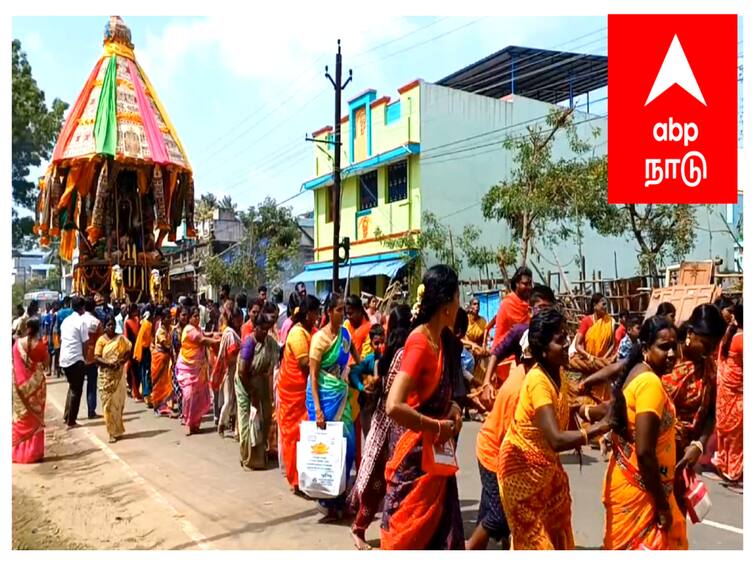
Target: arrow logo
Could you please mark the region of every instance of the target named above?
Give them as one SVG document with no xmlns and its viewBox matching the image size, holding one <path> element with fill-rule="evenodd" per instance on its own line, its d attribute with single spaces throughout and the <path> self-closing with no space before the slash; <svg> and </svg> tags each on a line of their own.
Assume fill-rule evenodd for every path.
<svg viewBox="0 0 755 566">
<path fill-rule="evenodd" d="M 676 83 L 692 96 L 707 107 L 706 102 L 677 35 L 674 35 L 663 62 L 645 103 L 646 106 Z"/>
</svg>

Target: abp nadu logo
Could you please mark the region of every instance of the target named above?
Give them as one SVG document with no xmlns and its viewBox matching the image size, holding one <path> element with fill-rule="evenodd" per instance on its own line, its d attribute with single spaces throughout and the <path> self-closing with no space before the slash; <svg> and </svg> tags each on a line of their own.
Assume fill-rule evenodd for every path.
<svg viewBox="0 0 755 566">
<path fill-rule="evenodd" d="M 735 203 L 737 199 L 737 21 L 735 15 L 609 15 L 609 177 L 608 198 L 612 204 L 712 204 Z"/>
</svg>

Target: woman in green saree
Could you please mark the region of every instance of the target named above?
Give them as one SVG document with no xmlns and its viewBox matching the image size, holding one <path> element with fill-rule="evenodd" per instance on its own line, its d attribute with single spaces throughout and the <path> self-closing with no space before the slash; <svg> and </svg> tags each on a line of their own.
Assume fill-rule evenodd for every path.
<svg viewBox="0 0 755 566">
<path fill-rule="evenodd" d="M 249 470 L 263 470 L 267 468 L 268 459 L 267 448 L 267 440 L 273 417 L 273 403 L 271 387 L 272 374 L 279 356 L 279 346 L 270 333 L 274 323 L 274 305 L 266 303 L 254 321 L 254 331 L 243 340 L 238 360 L 235 384 L 240 446 L 240 462 L 242 467 Z M 256 410 L 261 429 L 256 433 L 252 429 L 255 420 L 249 421 L 252 407 Z"/>
<path fill-rule="evenodd" d="M 325 429 L 327 422 L 343 422 L 343 434 L 347 441 L 346 461 L 345 470 L 348 478 L 355 457 L 356 435 L 349 397 L 348 375 L 346 369 L 351 354 L 356 364 L 360 362 L 360 357 L 352 343 L 350 334 L 343 326 L 345 307 L 343 297 L 336 293 L 332 293 L 327 312 L 329 322 L 313 336 L 309 353 L 310 373 L 307 385 L 306 402 L 309 421 L 316 421 L 318 428 Z M 326 520 L 336 520 L 341 519 L 347 498 L 342 493 L 338 498 L 320 501 L 320 505 L 327 511 Z"/>
</svg>

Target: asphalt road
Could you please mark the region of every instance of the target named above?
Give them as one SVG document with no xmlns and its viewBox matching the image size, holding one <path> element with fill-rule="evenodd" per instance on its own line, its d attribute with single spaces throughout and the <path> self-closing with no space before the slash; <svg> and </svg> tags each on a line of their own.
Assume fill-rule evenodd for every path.
<svg viewBox="0 0 755 566">
<path fill-rule="evenodd" d="M 86 403 L 82 401 L 79 430 L 57 432 L 73 436 L 79 444 L 89 447 L 79 458 L 100 457 L 104 464 L 128 473 L 129 489 L 139 490 L 159 508 L 165 509 L 164 521 L 176 521 L 186 542 L 173 542 L 163 548 L 278 549 L 353 549 L 347 524 L 323 525 L 314 503 L 291 495 L 278 468 L 255 472 L 244 471 L 238 463 L 238 444 L 230 439 L 220 439 L 214 431 L 211 415 L 205 417 L 201 434 L 188 438 L 177 420 L 157 417 L 143 405 L 128 400 L 125 411 L 126 436 L 116 444 L 108 444 L 103 420 L 86 421 Z M 600 496 L 605 464 L 597 451 L 587 449 L 581 470 L 575 454 L 564 455 L 563 460 L 570 479 L 575 540 L 578 548 L 597 549 L 602 544 L 603 512 Z M 705 524 L 688 526 L 690 549 L 742 549 L 743 497 L 705 479 L 714 504 Z M 474 527 L 479 502 L 480 484 L 474 446 L 479 423 L 465 423 L 460 442 L 460 471 L 458 477 L 462 511 L 467 535 Z M 49 381 L 47 419 L 60 419 L 67 389 L 64 380 Z M 367 539 L 376 545 L 380 540 L 377 520 L 367 532 Z M 76 481 L 64 476 L 47 479 L 57 482 Z M 76 498 L 76 486 L 71 486 L 69 497 Z M 100 467 L 101 473 L 108 474 L 108 468 Z M 147 548 L 150 541 L 141 540 Z"/>
</svg>

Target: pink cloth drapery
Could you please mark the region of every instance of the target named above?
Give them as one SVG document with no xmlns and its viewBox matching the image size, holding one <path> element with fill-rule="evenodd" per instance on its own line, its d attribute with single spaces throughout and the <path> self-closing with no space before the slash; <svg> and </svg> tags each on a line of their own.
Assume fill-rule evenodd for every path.
<svg viewBox="0 0 755 566">
<path fill-rule="evenodd" d="M 168 164 L 168 155 L 162 134 L 159 128 L 152 109 L 146 94 L 135 63 L 129 59 L 128 64 L 129 71 L 134 87 L 138 104 L 152 159 L 155 163 L 162 164 Z"/>
</svg>

